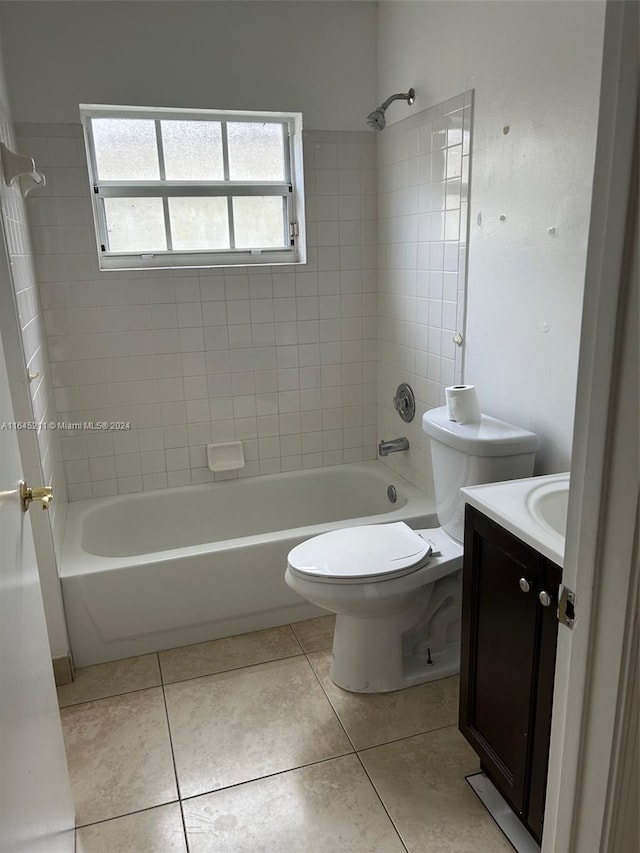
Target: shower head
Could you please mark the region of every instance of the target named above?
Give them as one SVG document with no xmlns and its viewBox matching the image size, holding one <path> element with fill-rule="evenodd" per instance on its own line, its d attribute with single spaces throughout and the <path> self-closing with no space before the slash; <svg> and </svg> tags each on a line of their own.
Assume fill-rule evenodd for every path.
<svg viewBox="0 0 640 853">
<path fill-rule="evenodd" d="M 386 125 L 385 111 L 379 108 L 369 114 L 367 118 L 367 125 L 374 130 L 379 131 L 383 130 Z"/>
<path fill-rule="evenodd" d="M 412 87 L 407 93 L 400 93 L 392 95 L 387 99 L 375 110 L 368 115 L 367 119 L 367 123 L 370 128 L 376 131 L 380 131 L 384 129 L 386 125 L 386 119 L 385 114 L 386 110 L 391 103 L 396 100 L 406 100 L 410 106 L 415 102 L 415 92 Z"/>
</svg>

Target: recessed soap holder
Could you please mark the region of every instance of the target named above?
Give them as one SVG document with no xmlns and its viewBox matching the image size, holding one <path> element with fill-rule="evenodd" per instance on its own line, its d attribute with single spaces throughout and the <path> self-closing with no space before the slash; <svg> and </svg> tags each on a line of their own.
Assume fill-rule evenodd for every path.
<svg viewBox="0 0 640 853">
<path fill-rule="evenodd" d="M 396 394 L 393 399 L 393 405 L 403 421 L 408 422 L 412 421 L 415 415 L 415 397 L 412 388 L 406 383 L 401 383 L 396 390 Z"/>
<path fill-rule="evenodd" d="M 221 472 L 242 469 L 245 464 L 242 441 L 232 441 L 234 442 L 213 443 L 207 445 L 207 461 L 209 469 L 213 472 Z"/>
</svg>

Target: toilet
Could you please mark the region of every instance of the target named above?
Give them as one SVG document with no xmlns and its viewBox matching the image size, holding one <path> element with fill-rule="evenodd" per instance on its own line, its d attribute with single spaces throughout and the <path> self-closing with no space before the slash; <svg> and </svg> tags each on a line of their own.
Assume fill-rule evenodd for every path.
<svg viewBox="0 0 640 853">
<path fill-rule="evenodd" d="M 403 522 L 342 528 L 310 539 L 291 549 L 284 581 L 304 599 L 336 614 L 330 678 L 345 690 L 361 693 L 389 692 L 452 675 L 459 671 L 464 507 L 460 487 L 532 476 L 538 441 L 537 435 L 486 415 L 477 423 L 459 424 L 449 419 L 446 406 L 428 411 L 423 417 L 423 428 L 430 438 L 438 527 L 415 531 Z"/>
</svg>

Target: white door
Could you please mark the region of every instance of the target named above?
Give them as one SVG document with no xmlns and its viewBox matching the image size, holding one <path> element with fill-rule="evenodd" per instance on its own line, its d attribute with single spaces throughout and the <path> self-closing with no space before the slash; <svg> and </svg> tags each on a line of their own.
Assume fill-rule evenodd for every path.
<svg viewBox="0 0 640 853">
<path fill-rule="evenodd" d="M 35 501 L 27 513 L 22 513 L 19 496 L 21 469 L 16 433 L 1 426 L 14 421 L 3 349 L 0 342 L 0 853 L 72 853 L 74 846 L 74 812 L 55 688 L 39 579 L 34 550 L 29 514 L 43 511 Z"/>
</svg>

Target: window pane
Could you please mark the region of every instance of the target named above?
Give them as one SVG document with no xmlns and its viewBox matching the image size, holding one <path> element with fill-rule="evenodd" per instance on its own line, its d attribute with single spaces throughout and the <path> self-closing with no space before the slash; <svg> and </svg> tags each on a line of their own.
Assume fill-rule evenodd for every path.
<svg viewBox="0 0 640 853">
<path fill-rule="evenodd" d="M 109 246 L 110 252 L 141 252 L 162 251 L 167 250 L 162 198 L 108 198 L 104 200 Z"/>
<path fill-rule="evenodd" d="M 155 122 L 151 120 L 107 119 L 92 119 L 92 127 L 98 178 L 102 180 L 159 180 L 159 170 L 155 126 Z"/>
<path fill-rule="evenodd" d="M 272 248 L 285 246 L 284 227 L 284 211 L 285 207 L 282 197 L 276 196 L 259 197 L 255 196 L 233 197 L 235 243 L 237 248 Z"/>
<path fill-rule="evenodd" d="M 197 197 L 181 198 L 173 197 L 168 199 L 173 247 L 176 250 L 209 250 L 229 248 L 229 232 L 227 198 L 215 198 Z"/>
<path fill-rule="evenodd" d="M 230 179 L 247 181 L 256 180 L 285 181 L 283 130 L 283 124 L 251 122 L 231 122 L 227 124 Z"/>
<path fill-rule="evenodd" d="M 221 132 L 221 126 L 219 122 L 197 121 L 161 121 L 166 176 L 167 180 L 224 180 Z"/>
</svg>

